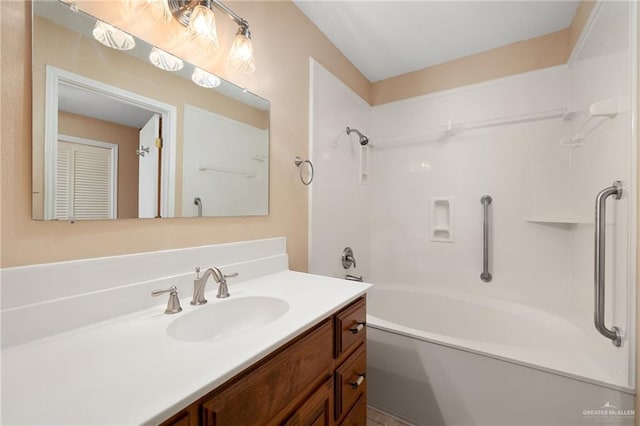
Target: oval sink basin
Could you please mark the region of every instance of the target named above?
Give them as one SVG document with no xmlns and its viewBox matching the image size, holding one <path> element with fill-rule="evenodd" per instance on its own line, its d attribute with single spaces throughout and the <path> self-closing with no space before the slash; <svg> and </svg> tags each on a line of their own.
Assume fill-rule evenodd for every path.
<svg viewBox="0 0 640 426">
<path fill-rule="evenodd" d="M 189 313 L 173 321 L 167 328 L 168 335 L 176 340 L 191 342 L 198 342 L 219 340 L 262 327 L 274 321 L 284 315 L 289 309 L 289 305 L 286 301 L 277 298 L 256 296 L 234 299 L 198 307 L 195 311 Z"/>
</svg>

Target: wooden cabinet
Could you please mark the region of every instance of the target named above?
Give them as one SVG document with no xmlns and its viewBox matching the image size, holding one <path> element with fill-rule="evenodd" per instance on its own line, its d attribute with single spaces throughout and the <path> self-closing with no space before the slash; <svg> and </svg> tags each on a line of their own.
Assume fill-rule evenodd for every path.
<svg viewBox="0 0 640 426">
<path fill-rule="evenodd" d="M 366 396 L 363 394 L 353 407 L 339 424 L 341 426 L 366 426 L 366 417 L 367 413 Z"/>
<path fill-rule="evenodd" d="M 258 362 L 164 422 L 162 426 L 197 426 L 285 425 L 324 426 L 341 424 L 366 425 L 366 328 L 364 324 L 366 317 L 366 298 L 362 297 L 336 314 L 320 322 L 311 329 Z"/>
<path fill-rule="evenodd" d="M 327 426 L 332 425 L 334 393 L 334 382 L 333 377 L 330 377 L 304 402 L 284 424 L 286 426 Z"/>
<path fill-rule="evenodd" d="M 237 426 L 253 424 L 254 419 L 272 419 L 311 384 L 317 381 L 319 375 L 329 367 L 333 359 L 331 348 L 325 344 L 333 337 L 333 328 L 330 320 L 325 320 L 322 324 L 306 334 L 293 345 L 271 357 L 258 368 L 242 374 L 234 379 L 232 383 L 224 387 L 224 391 L 218 392 L 202 404 L 202 424 L 206 426 Z"/>
<path fill-rule="evenodd" d="M 194 406 L 184 410 L 179 413 L 175 415 L 163 423 L 163 426 L 194 426 L 198 425 L 197 415 L 197 411 Z"/>
</svg>

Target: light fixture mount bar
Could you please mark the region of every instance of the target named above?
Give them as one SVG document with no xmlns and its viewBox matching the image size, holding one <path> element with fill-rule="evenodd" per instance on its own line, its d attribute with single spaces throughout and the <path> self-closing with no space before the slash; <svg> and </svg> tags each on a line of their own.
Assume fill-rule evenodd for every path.
<svg viewBox="0 0 640 426">
<path fill-rule="evenodd" d="M 219 0 L 168 0 L 169 9 L 176 20 L 184 26 L 188 26 L 191 14 L 193 8 L 199 5 L 202 5 L 210 9 L 214 6 L 241 27 L 248 27 L 249 25 L 248 21 L 241 17 Z"/>
<path fill-rule="evenodd" d="M 225 5 L 219 0 L 210 0 L 212 5 L 214 6 L 224 13 L 232 20 L 240 26 L 247 27 L 249 26 L 248 22 L 243 18 L 236 14 L 235 12 Z"/>
</svg>

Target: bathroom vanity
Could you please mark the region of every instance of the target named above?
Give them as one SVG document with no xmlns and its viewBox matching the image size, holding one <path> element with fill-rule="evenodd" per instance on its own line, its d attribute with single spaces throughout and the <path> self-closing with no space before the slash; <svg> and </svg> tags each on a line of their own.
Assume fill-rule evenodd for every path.
<svg viewBox="0 0 640 426">
<path fill-rule="evenodd" d="M 280 424 L 364 424 L 366 419 L 366 292 L 371 285 L 287 270 L 286 240 L 281 238 L 4 269 L 0 271 L 3 285 L 2 312 L 2 424 L 55 424 L 76 425 L 99 424 L 232 425 Z M 239 274 L 229 281 L 229 298 L 216 298 L 217 286 L 211 279 L 205 286 L 206 304 L 191 306 L 196 265 L 210 267 L 212 258 L 224 274 Z M 160 298 L 151 297 L 152 290 L 163 290 L 176 285 L 182 312 L 166 315 L 167 293 Z"/>
<path fill-rule="evenodd" d="M 366 425 L 366 309 L 365 298 L 361 297 L 338 313 L 323 320 L 308 331 L 281 347 L 213 391 L 164 422 L 163 426 L 212 425 L 246 425 L 269 424 L 300 425 Z"/>
</svg>

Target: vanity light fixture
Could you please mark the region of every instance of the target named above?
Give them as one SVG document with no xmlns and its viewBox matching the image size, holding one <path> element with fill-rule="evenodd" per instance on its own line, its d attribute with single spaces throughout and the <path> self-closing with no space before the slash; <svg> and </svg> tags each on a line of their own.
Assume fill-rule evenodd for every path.
<svg viewBox="0 0 640 426">
<path fill-rule="evenodd" d="M 202 36 L 211 41 L 217 49 L 218 44 L 213 6 L 238 25 L 238 30 L 234 39 L 228 58 L 229 65 L 234 69 L 243 73 L 251 73 L 255 71 L 255 66 L 249 23 L 225 5 L 219 0 L 167 0 L 169 9 L 176 20 L 188 29 L 190 33 Z"/>
<path fill-rule="evenodd" d="M 149 58 L 152 64 L 161 69 L 168 71 L 178 71 L 182 69 L 184 65 L 183 61 L 180 59 L 156 47 L 153 47 L 150 53 Z"/>
<path fill-rule="evenodd" d="M 234 39 L 231 50 L 228 57 L 228 60 L 231 67 L 242 73 L 253 73 L 255 70 L 255 64 L 253 56 L 253 52 L 251 36 L 248 26 L 240 25 Z"/>
<path fill-rule="evenodd" d="M 212 44 L 214 50 L 217 50 L 219 46 L 216 27 L 215 16 L 212 10 L 208 7 L 202 4 L 198 4 L 193 9 L 190 16 L 188 28 L 189 33 L 194 37 L 202 39 Z"/>
<path fill-rule="evenodd" d="M 98 19 L 92 33 L 94 38 L 104 45 L 117 50 L 132 50 L 135 46 L 135 41 L 132 36 Z"/>
<path fill-rule="evenodd" d="M 196 84 L 202 87 L 207 88 L 213 88 L 218 87 L 221 83 L 220 78 L 199 68 L 195 67 L 194 71 L 192 75 L 192 81 Z"/>
</svg>

